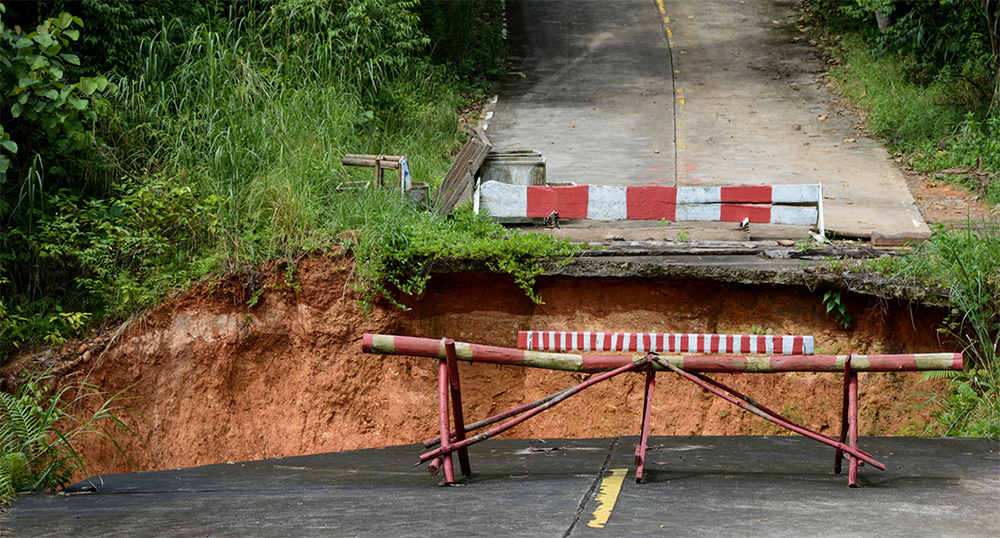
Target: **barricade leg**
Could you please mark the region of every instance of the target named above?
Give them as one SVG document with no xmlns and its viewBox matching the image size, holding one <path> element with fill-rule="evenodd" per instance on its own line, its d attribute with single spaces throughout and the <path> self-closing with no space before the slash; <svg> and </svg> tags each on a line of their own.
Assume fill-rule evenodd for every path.
<svg viewBox="0 0 1000 538">
<path fill-rule="evenodd" d="M 840 435 L 838 439 L 838 443 L 844 443 L 846 440 L 848 428 L 849 396 L 849 385 L 848 383 L 850 371 L 850 365 L 853 354 L 849 354 L 845 363 L 843 376 L 844 379 L 842 405 L 842 418 L 840 431 Z M 834 474 L 840 474 L 842 470 L 842 461 L 844 454 L 842 450 L 838 448 L 835 453 Z"/>
<path fill-rule="evenodd" d="M 454 476 L 453 463 L 450 451 L 446 450 L 452 445 L 450 431 L 448 402 L 449 394 L 449 374 L 448 364 L 446 359 L 439 359 L 439 418 L 441 442 L 441 446 L 445 451 L 437 457 L 443 462 L 441 466 L 444 470 L 444 484 L 449 485 L 455 482 Z M 433 465 L 430 468 L 433 475 L 437 471 Z"/>
<path fill-rule="evenodd" d="M 648 437 L 651 414 L 652 401 L 653 391 L 655 387 L 655 373 L 651 362 L 647 367 L 643 413 L 641 431 L 641 437 L 640 444 L 636 446 L 634 462 L 637 467 L 636 476 L 636 482 L 640 483 L 643 476 L 644 464 L 648 441 Z"/>
<path fill-rule="evenodd" d="M 734 396 L 737 392 L 698 373 L 688 373 L 665 361 L 654 357 L 653 360 L 665 368 L 678 374 L 708 391 L 738 406 L 782 427 L 838 449 L 861 461 L 867 462 L 881 470 L 885 469 L 885 465 L 875 460 L 868 454 L 858 449 L 856 441 L 852 446 L 841 441 L 839 442 L 828 436 L 813 431 L 779 416 L 774 415 L 763 410 L 759 404 L 748 398 L 744 397 Z M 855 425 L 856 423 L 856 405 L 854 409 Z M 852 400 L 856 402 L 856 381 L 855 384 L 855 398 Z"/>
<path fill-rule="evenodd" d="M 453 339 L 448 338 L 444 340 L 449 375 L 451 394 L 451 402 L 455 428 L 454 441 L 459 442 L 466 438 L 463 410 L 455 344 Z M 471 476 L 471 470 L 467 446 L 457 450 L 462 476 Z"/>
<path fill-rule="evenodd" d="M 483 441 L 511 428 L 538 414 L 551 408 L 575 394 L 593 385 L 626 372 L 633 371 L 645 366 L 649 363 L 651 358 L 647 357 L 634 362 L 595 376 L 577 385 L 558 393 L 544 403 L 533 407 L 519 416 L 508 421 L 487 431 L 461 441 L 442 446 L 421 455 L 416 465 L 435 460 L 441 456 L 479 442 Z M 441 442 L 449 438 L 446 423 L 442 428 Z"/>
<path fill-rule="evenodd" d="M 848 445 L 852 448 L 858 450 L 858 373 L 851 371 L 847 380 L 849 400 L 848 423 Z M 860 463 L 858 458 L 848 453 L 849 466 L 848 481 L 849 487 L 857 487 L 857 474 Z"/>
<path fill-rule="evenodd" d="M 841 432 L 839 442 L 858 450 L 858 373 L 852 370 L 851 365 L 852 355 L 848 355 L 844 371 L 844 379 Z M 849 487 L 857 487 L 857 470 L 862 463 L 851 454 L 845 454 L 844 450 L 838 449 L 835 454 L 834 474 L 839 474 L 842 469 L 842 461 L 845 455 L 848 459 L 849 464 L 848 481 Z"/>
</svg>

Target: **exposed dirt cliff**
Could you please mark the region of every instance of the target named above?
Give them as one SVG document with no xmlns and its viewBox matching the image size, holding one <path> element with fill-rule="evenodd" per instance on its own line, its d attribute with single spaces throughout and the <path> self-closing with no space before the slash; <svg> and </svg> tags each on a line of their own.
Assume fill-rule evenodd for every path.
<svg viewBox="0 0 1000 538">
<path fill-rule="evenodd" d="M 815 335 L 817 352 L 930 352 L 942 350 L 934 330 L 943 313 L 863 296 L 844 296 L 856 324 L 844 331 L 826 311 L 820 293 L 793 286 L 750 286 L 695 280 L 541 277 L 536 288 L 546 303 L 535 305 L 506 277 L 482 274 L 436 274 L 421 298 L 403 298 L 412 309 L 405 312 L 384 304 L 375 308 L 369 317 L 362 319 L 350 281 L 354 262 L 337 255 L 304 258 L 294 271 L 299 292 L 283 286 L 278 271 L 199 285 L 152 311 L 113 342 L 102 342 L 90 349 L 68 374 L 71 380 L 92 382 L 112 392 L 126 389 L 136 413 L 127 419 L 140 438 L 126 441 L 127 449 L 139 471 L 417 442 L 436 433 L 436 363 L 430 359 L 362 354 L 361 341 L 364 332 L 419 336 L 515 347 L 516 331 L 525 329 L 803 334 Z M 642 400 L 643 376 L 626 375 L 595 387 L 509 432 L 516 437 L 594 437 L 638 434 Z M 777 434 L 779 429 L 666 373 L 659 376 L 651 426 L 653 435 Z M 839 374 L 718 375 L 766 405 L 823 433 L 836 434 L 839 427 L 841 392 Z M 475 420 L 559 390 L 584 378 L 581 374 L 466 363 L 460 365 L 467 420 Z M 931 386 L 918 383 L 919 373 L 861 374 L 861 434 L 897 434 L 913 422 L 927 421 L 929 409 L 915 409 Z M 108 444 L 93 443 L 84 451 L 97 462 L 88 473 L 122 472 L 131 469 Z M 264 290 L 252 308 L 246 302 L 261 285 Z"/>
</svg>

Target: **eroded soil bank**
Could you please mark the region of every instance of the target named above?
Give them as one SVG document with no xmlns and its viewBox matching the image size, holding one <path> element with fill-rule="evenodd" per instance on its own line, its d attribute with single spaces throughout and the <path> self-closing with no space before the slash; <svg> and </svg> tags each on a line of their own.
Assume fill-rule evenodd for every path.
<svg viewBox="0 0 1000 538">
<path fill-rule="evenodd" d="M 435 274 L 422 298 L 406 300 L 413 310 L 405 312 L 383 304 L 363 320 L 349 282 L 353 266 L 350 258 L 321 256 L 304 259 L 294 272 L 300 291 L 267 286 L 253 308 L 246 305 L 253 288 L 280 278 L 265 275 L 253 285 L 236 279 L 198 286 L 156 309 L 112 344 L 97 343 L 71 371 L 69 379 L 94 383 L 112 392 L 126 389 L 136 414 L 126 418 L 140 438 L 124 442 L 137 470 L 151 470 L 418 442 L 436 433 L 436 363 L 430 359 L 362 354 L 361 341 L 364 332 L 409 335 L 515 347 L 518 329 L 566 330 L 720 332 L 815 335 L 817 353 L 930 352 L 943 350 L 935 331 L 944 313 L 862 296 L 844 296 L 855 323 L 849 331 L 841 328 L 824 307 L 821 292 L 801 287 L 753 286 L 689 280 L 541 277 L 536 288 L 546 304 L 533 304 L 507 277 L 478 274 Z M 626 375 L 599 385 L 515 429 L 510 435 L 523 438 L 594 437 L 638 434 L 642 397 L 642 375 Z M 777 428 L 666 373 L 658 376 L 651 434 L 658 435 L 780 434 Z M 717 376 L 772 408 L 823 433 L 837 434 L 840 414 L 840 375 L 793 374 Z M 460 365 L 467 420 L 475 420 L 577 383 L 583 375 L 506 366 L 464 363 Z M 915 409 L 931 388 L 914 373 L 861 374 L 861 434 L 898 434 L 913 423 L 928 421 L 929 409 Z M 129 471 L 130 467 L 108 444 L 92 444 L 84 450 L 94 462 L 89 474 Z"/>
</svg>

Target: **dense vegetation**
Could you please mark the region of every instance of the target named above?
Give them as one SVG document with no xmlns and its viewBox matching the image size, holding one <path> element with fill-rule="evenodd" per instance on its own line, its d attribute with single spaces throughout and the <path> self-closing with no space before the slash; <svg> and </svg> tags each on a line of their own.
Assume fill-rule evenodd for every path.
<svg viewBox="0 0 1000 538">
<path fill-rule="evenodd" d="M 803 22 L 819 25 L 819 38 L 829 54 L 842 60 L 831 72 L 842 92 L 868 114 L 868 126 L 913 167 L 969 189 L 973 197 L 1000 208 L 1000 56 L 1000 3 L 996 0 L 814 0 Z M 940 331 L 963 348 L 971 368 L 951 380 L 947 395 L 931 394 L 940 424 L 929 429 L 947 434 L 1000 437 L 1000 228 L 995 220 L 987 222 L 969 222 L 963 230 L 935 229 L 929 242 L 915 249 L 907 257 L 875 260 L 866 267 L 920 285 L 938 286 L 950 299 L 953 306 L 947 325 Z"/>
<path fill-rule="evenodd" d="M 831 70 L 841 92 L 868 112 L 868 127 L 894 150 L 905 154 L 906 163 L 921 171 L 932 173 L 970 189 L 974 195 L 991 205 L 1000 204 L 1000 67 L 1000 0 L 814 0 L 805 22 L 822 26 L 821 45 L 842 62 Z"/>
<path fill-rule="evenodd" d="M 355 280 L 366 307 L 382 296 L 394 301 L 422 290 L 431 262 L 446 255 L 481 260 L 495 270 L 510 273 L 529 295 L 542 257 L 568 254 L 572 248 L 543 236 L 514 234 L 464 208 L 443 219 L 393 189 L 351 188 L 355 180 L 370 179 L 371 169 L 350 170 L 340 164 L 345 153 L 409 155 L 412 177 L 437 184 L 465 136 L 455 112 L 483 91 L 503 63 L 500 1 L 472 0 L 421 3 L 415 0 L 244 0 L 120 2 L 116 0 L 0 2 L 0 272 L 0 365 L 18 346 L 61 343 L 103 324 L 119 322 L 193 279 L 229 272 L 250 274 L 265 261 L 280 257 L 291 275 L 295 260 L 305 252 L 343 246 L 356 257 Z M 122 432 L 120 399 L 88 386 L 55 388 L 51 375 L 26 378 L 14 394 L 0 394 L 0 505 L 17 492 L 61 487 L 83 463 L 72 447 L 80 437 Z M 104 404 L 86 420 L 76 416 L 76 403 L 97 398 Z M 250 290 L 248 304 L 256 302 L 259 290 Z"/>
<path fill-rule="evenodd" d="M 1 110 L 0 195 L 0 355 L 28 342 L 58 343 L 98 322 L 116 321 L 152 303 L 165 291 L 213 272 L 244 271 L 275 256 L 294 260 L 301 252 L 343 244 L 357 256 L 366 300 L 394 292 L 388 282 L 416 293 L 424 280 L 418 259 L 444 255 L 477 257 L 513 274 L 529 291 L 536 254 L 566 253 L 568 247 L 537 237 L 510 237 L 500 228 L 459 211 L 455 218 L 441 219 L 388 191 L 348 189 L 352 180 L 369 178 L 371 169 L 347 169 L 340 164 L 344 153 L 409 154 L 414 178 L 439 182 L 463 136 L 455 112 L 499 71 L 502 52 L 500 1 L 427 2 L 388 0 L 283 0 L 190 2 L 93 0 L 8 3 L 0 16 Z"/>
</svg>

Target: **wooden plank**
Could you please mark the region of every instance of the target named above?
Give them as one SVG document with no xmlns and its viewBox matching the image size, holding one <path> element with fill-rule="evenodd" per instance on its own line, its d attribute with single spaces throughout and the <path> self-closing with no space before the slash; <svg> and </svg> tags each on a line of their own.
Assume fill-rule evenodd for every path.
<svg viewBox="0 0 1000 538">
<path fill-rule="evenodd" d="M 475 176 L 492 147 L 482 130 L 476 130 L 470 137 L 457 156 L 455 161 L 443 180 L 441 185 L 433 197 L 433 203 L 439 214 L 445 214 L 451 211 L 466 190 L 472 188 Z"/>
<path fill-rule="evenodd" d="M 376 155 L 354 154 L 345 154 L 343 161 L 344 166 L 361 166 L 374 167 L 379 160 L 383 162 L 383 167 L 389 168 L 390 167 L 394 168 L 398 167 L 398 162 L 404 157 L 400 156 Z M 395 163 L 395 166 L 390 166 L 390 163 Z"/>
</svg>

